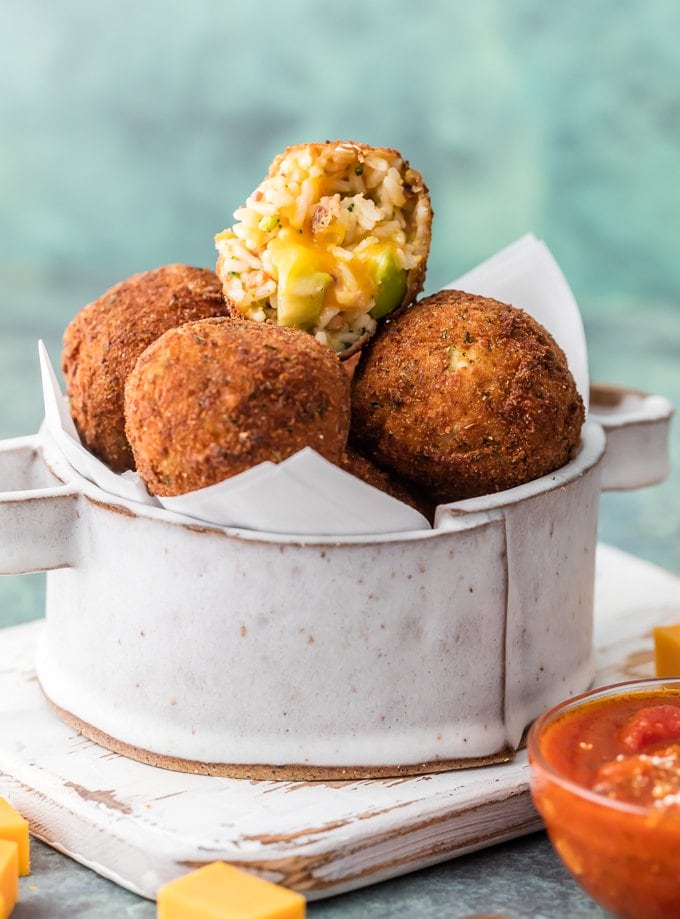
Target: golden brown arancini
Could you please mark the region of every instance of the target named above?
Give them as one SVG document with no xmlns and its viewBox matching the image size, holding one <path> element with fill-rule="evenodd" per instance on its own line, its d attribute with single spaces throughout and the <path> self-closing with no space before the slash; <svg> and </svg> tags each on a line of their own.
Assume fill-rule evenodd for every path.
<svg viewBox="0 0 680 919">
<path fill-rule="evenodd" d="M 424 488 L 439 503 L 500 491 L 549 473 L 565 464 L 575 454 L 585 411 L 563 352 L 545 328 L 523 311 L 502 302 L 447 289 L 425 299 L 389 323 L 368 345 L 355 372 L 352 389 L 352 438 L 380 464 Z"/>
<path fill-rule="evenodd" d="M 228 314 L 219 279 L 209 269 L 173 264 L 135 275 L 117 284 L 80 311 L 68 326 L 64 335 L 62 362 L 73 419 L 85 446 L 117 472 L 133 467 L 133 457 L 125 433 L 124 406 L 124 389 L 125 381 L 135 362 L 148 345 L 166 331 L 187 321 Z"/>
<path fill-rule="evenodd" d="M 165 333 L 141 355 L 127 381 L 125 393 L 127 431 L 138 469 L 151 493 L 163 496 L 177 495 L 212 485 L 266 460 L 279 462 L 308 445 L 332 462 L 338 462 L 345 447 L 349 426 L 349 379 L 335 353 L 300 331 L 221 318 L 191 322 Z"/>
<path fill-rule="evenodd" d="M 362 346 L 385 316 L 393 315 L 414 301 L 423 286 L 431 238 L 432 208 L 423 177 L 395 150 L 351 142 L 329 142 L 292 145 L 274 159 L 264 180 L 234 214 L 236 223 L 215 236 L 219 256 L 216 269 L 224 285 L 224 294 L 235 315 L 258 321 L 303 329 L 335 350 L 344 359 Z"/>
</svg>

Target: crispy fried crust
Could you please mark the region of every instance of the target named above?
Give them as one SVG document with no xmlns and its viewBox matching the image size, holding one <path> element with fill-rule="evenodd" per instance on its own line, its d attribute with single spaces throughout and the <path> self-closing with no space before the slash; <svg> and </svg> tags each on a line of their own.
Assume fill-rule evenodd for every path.
<svg viewBox="0 0 680 919">
<path fill-rule="evenodd" d="M 525 312 L 497 301 L 457 291 L 442 291 L 416 304 L 381 330 L 364 351 L 352 383 L 352 436 L 379 464 L 421 486 L 439 503 L 500 491 L 548 473 L 565 464 L 575 453 L 585 410 L 563 353 L 549 333 Z"/>
<path fill-rule="evenodd" d="M 211 270 L 181 265 L 169 265 L 133 276 L 116 285 L 80 311 L 65 330 L 62 357 L 62 367 L 66 380 L 72 415 L 84 444 L 116 472 L 133 468 L 133 456 L 125 434 L 124 405 L 124 387 L 127 376 L 146 347 L 167 330 L 191 320 L 228 314 L 219 279 Z"/>
<path fill-rule="evenodd" d="M 142 354 L 127 381 L 125 399 L 128 435 L 139 471 L 151 492 L 163 496 L 177 495 L 212 485 L 267 460 L 278 462 L 308 445 L 333 462 L 338 462 L 346 444 L 349 425 L 349 380 L 334 352 L 304 333 L 271 325 L 225 319 L 205 319 L 168 331 Z"/>
</svg>

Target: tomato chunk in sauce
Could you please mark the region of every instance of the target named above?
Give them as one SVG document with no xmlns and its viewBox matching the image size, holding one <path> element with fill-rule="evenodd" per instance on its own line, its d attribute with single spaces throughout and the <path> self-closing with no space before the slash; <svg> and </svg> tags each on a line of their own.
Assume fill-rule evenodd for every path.
<svg viewBox="0 0 680 919">
<path fill-rule="evenodd" d="M 680 705 L 668 704 L 658 704 L 639 709 L 624 725 L 620 737 L 622 749 L 613 760 L 605 763 L 595 772 L 592 788 L 595 792 L 614 799 L 644 806 L 680 805 Z"/>
<path fill-rule="evenodd" d="M 680 742 L 680 705 L 662 704 L 644 708 L 631 717 L 623 732 L 621 740 L 626 750 L 635 753 L 640 753 L 654 745 L 676 740 Z"/>
<path fill-rule="evenodd" d="M 680 805 L 680 743 L 657 749 L 653 752 L 623 756 L 603 765 L 596 774 L 592 790 L 611 798 L 645 806 L 661 806 Z"/>
<path fill-rule="evenodd" d="M 633 692 L 603 700 L 596 700 L 562 716 L 553 724 L 543 740 L 544 751 L 550 762 L 569 778 L 581 785 L 603 795 L 643 806 L 658 805 L 663 802 L 680 804 L 680 693 L 655 695 Z"/>
</svg>

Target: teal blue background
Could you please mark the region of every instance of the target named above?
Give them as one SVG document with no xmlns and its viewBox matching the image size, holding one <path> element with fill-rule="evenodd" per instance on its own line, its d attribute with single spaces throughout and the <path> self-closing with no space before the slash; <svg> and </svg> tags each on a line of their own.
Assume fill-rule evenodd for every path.
<svg viewBox="0 0 680 919">
<path fill-rule="evenodd" d="M 213 234 L 231 223 L 231 213 L 261 179 L 272 157 L 288 144 L 317 139 L 351 139 L 398 148 L 427 179 L 436 213 L 426 292 L 431 292 L 528 230 L 545 239 L 565 271 L 584 314 L 593 378 L 665 394 L 680 404 L 680 5 L 674 0 L 593 0 L 589 2 L 406 0 L 249 2 L 126 0 L 119 2 L 0 0 L 0 394 L 0 438 L 33 432 L 41 420 L 41 404 L 35 342 L 42 336 L 56 358 L 64 325 L 85 303 L 133 272 L 174 261 L 214 265 Z M 673 472 L 667 484 L 637 493 L 602 497 L 601 538 L 680 572 L 680 511 L 679 434 L 673 431 Z M 42 577 L 30 576 L 0 580 L 0 625 L 36 617 L 42 610 Z"/>
<path fill-rule="evenodd" d="M 546 239 L 577 295 L 586 322 L 593 378 L 659 392 L 680 402 L 680 5 L 672 0 L 597 0 L 569 5 L 530 0 L 459 3 L 442 0 L 325 3 L 301 0 L 238 3 L 207 0 L 88 3 L 83 0 L 1 0 L 0 25 L 0 391 L 10 394 L 0 410 L 0 438 L 33 431 L 39 425 L 41 405 L 34 343 L 42 335 L 56 358 L 64 326 L 81 306 L 133 272 L 174 261 L 214 265 L 213 233 L 230 224 L 232 212 L 262 178 L 272 157 L 289 143 L 330 138 L 354 139 L 400 149 L 427 178 L 436 214 L 426 290 L 431 292 L 528 230 Z M 655 490 L 603 499 L 602 537 L 680 571 L 680 481 L 675 460 L 672 482 Z M 31 598 L 22 592 L 11 601 L 30 615 Z"/>
</svg>

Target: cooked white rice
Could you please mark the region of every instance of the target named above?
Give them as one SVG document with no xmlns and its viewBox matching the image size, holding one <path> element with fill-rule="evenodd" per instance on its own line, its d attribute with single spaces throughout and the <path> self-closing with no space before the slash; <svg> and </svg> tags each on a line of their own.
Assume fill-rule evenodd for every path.
<svg viewBox="0 0 680 919">
<path fill-rule="evenodd" d="M 388 242 L 397 268 L 408 272 L 418 267 L 427 255 L 431 211 L 418 174 L 410 170 L 398 154 L 347 143 L 295 146 L 275 160 L 268 176 L 234 213 L 234 225 L 215 236 L 218 255 L 217 271 L 223 283 L 225 297 L 251 320 L 278 322 L 277 309 L 278 272 L 270 247 L 274 238 L 290 239 L 309 250 L 312 260 L 319 258 L 319 268 L 333 277 L 317 322 L 308 331 L 340 353 L 374 330 L 377 322 L 370 314 L 375 302 L 376 285 L 368 276 L 366 260 L 375 247 Z"/>
</svg>

